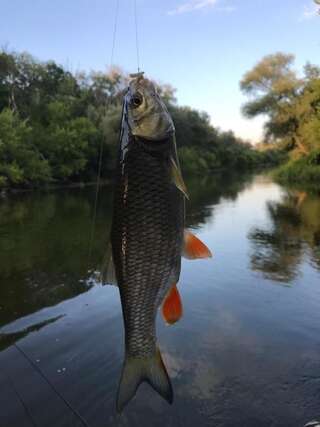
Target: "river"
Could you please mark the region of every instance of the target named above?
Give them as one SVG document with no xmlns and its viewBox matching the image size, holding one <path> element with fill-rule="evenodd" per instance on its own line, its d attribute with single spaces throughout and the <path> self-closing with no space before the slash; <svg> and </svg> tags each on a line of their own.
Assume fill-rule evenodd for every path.
<svg viewBox="0 0 320 427">
<path fill-rule="evenodd" d="M 95 279 L 107 244 L 111 218 L 112 188 L 101 187 L 92 246 L 90 242 L 94 188 L 70 189 L 43 193 L 20 193 L 0 200 L 0 427 L 20 427 L 34 425 L 46 427 L 87 425 L 95 427 L 110 426 L 142 426 L 287 427 L 300 427 L 320 415 L 320 194 L 281 187 L 266 176 L 230 176 L 224 175 L 188 180 L 190 199 L 187 206 L 187 226 L 211 248 L 215 256 L 210 260 L 183 261 L 179 288 L 183 299 L 184 315 L 181 321 L 172 327 L 165 326 L 160 315 L 157 328 L 159 344 L 173 384 L 175 397 L 174 403 L 171 407 L 146 384 L 140 387 L 136 396 L 120 417 L 115 413 L 115 399 L 123 358 L 123 328 L 118 289 L 113 286 L 103 286 Z"/>
</svg>

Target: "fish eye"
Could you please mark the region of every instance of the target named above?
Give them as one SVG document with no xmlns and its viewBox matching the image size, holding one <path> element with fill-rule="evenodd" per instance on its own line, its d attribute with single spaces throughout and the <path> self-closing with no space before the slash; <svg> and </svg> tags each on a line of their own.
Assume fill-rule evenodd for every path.
<svg viewBox="0 0 320 427">
<path fill-rule="evenodd" d="M 137 92 L 132 96 L 131 101 L 131 105 L 133 108 L 137 108 L 142 104 L 143 100 L 143 99 L 142 95 L 138 92 Z"/>
</svg>

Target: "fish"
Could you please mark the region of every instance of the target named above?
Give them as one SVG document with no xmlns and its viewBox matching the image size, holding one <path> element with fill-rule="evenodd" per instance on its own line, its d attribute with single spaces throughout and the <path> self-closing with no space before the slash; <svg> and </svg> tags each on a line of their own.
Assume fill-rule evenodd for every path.
<svg viewBox="0 0 320 427">
<path fill-rule="evenodd" d="M 155 84 L 140 73 L 133 75 L 124 95 L 114 188 L 114 201 L 109 253 L 103 269 L 103 283 L 117 284 L 119 288 L 125 332 L 125 356 L 117 396 L 116 408 L 120 413 L 133 397 L 142 382 L 147 382 L 169 403 L 173 403 L 173 388 L 156 340 L 156 319 L 158 310 L 162 305 L 162 315 L 167 324 L 173 324 L 181 318 L 183 309 L 180 295 L 177 286 L 180 274 L 182 253 L 189 259 L 210 257 L 211 253 L 207 247 L 190 232 L 185 230 L 185 200 L 189 197 L 180 169 L 175 138 L 175 126 L 167 108 L 157 91 Z"/>
</svg>

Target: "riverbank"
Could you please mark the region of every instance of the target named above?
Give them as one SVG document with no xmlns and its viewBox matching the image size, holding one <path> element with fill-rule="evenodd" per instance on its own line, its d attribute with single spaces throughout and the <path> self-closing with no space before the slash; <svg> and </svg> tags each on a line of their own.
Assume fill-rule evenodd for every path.
<svg viewBox="0 0 320 427">
<path fill-rule="evenodd" d="M 83 188 L 95 186 L 97 185 L 97 181 L 90 181 L 88 182 L 76 182 L 51 184 L 53 185 L 48 184 L 41 186 L 25 188 L 25 187 L 20 188 L 18 187 L 5 187 L 0 190 L 0 197 L 5 197 L 10 194 L 24 193 L 37 192 L 43 192 L 59 190 Z M 106 186 L 112 183 L 112 178 L 106 179 L 100 181 L 99 186 Z"/>
<path fill-rule="evenodd" d="M 295 185 L 318 186 L 320 189 L 320 153 L 311 153 L 310 155 L 298 158 L 299 159 L 291 159 L 287 162 L 280 166 L 273 172 L 273 176 L 276 181 L 282 184 Z"/>
</svg>

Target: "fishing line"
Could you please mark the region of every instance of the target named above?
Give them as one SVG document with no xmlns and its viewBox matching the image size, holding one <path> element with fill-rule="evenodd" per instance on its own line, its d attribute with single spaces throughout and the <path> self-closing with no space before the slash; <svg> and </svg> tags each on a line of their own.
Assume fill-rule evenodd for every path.
<svg viewBox="0 0 320 427">
<path fill-rule="evenodd" d="M 101 138 L 99 149 L 98 166 L 96 185 L 95 197 L 93 213 L 89 243 L 88 256 L 88 260 L 87 264 L 89 269 L 90 262 L 91 260 L 93 243 L 96 224 L 97 209 L 99 193 L 101 179 L 102 163 L 104 147 L 104 138 Z M 113 66 L 116 38 L 118 25 L 119 7 L 119 1 L 121 0 L 116 0 L 115 16 L 114 23 L 112 40 L 111 57 L 110 55 L 109 69 Z M 106 114 L 110 106 L 111 101 L 111 97 L 110 95 L 106 103 Z"/>
<path fill-rule="evenodd" d="M 136 0 L 134 0 L 134 13 L 135 29 L 136 47 L 137 66 L 138 72 L 139 74 L 140 70 L 140 54 L 139 43 L 138 32 L 138 28 L 137 9 L 137 4 Z"/>
<path fill-rule="evenodd" d="M 28 356 L 17 344 L 13 344 L 14 346 L 23 356 L 39 374 L 45 381 L 56 394 L 67 406 L 73 413 L 82 423 L 85 427 L 90 427 L 86 420 L 82 417 L 78 411 L 74 409 L 71 405 L 60 393 L 56 388 L 48 379 L 43 373 L 40 369 Z"/>
<path fill-rule="evenodd" d="M 12 377 L 7 376 L 7 379 L 17 397 L 19 401 L 23 407 L 25 412 L 31 423 L 34 427 L 38 427 L 38 426 L 33 417 L 30 410 L 29 409 L 24 401 L 22 397 L 16 388 L 11 378 Z"/>
</svg>

